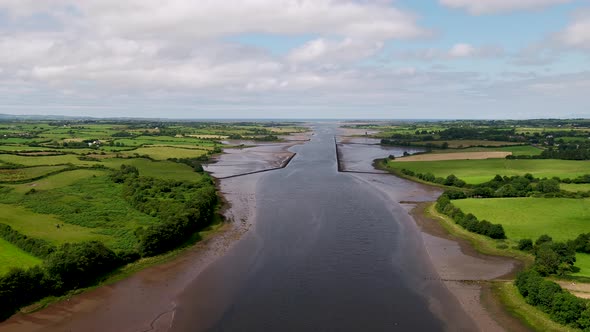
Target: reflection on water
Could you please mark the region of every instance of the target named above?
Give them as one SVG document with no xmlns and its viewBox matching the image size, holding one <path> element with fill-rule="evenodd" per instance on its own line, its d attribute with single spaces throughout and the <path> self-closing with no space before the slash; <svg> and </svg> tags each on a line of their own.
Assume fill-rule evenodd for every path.
<svg viewBox="0 0 590 332">
<path fill-rule="evenodd" d="M 446 328 L 472 330 L 474 326 L 457 301 L 437 278 L 423 245 L 420 233 L 404 209 L 391 198 L 403 197 L 407 192 L 414 191 L 417 198 L 429 196 L 415 185 L 399 179 L 389 183 L 388 194 L 372 186 L 369 179 L 360 178 L 355 174 L 337 172 L 334 139 L 337 129 L 332 123 L 315 126 L 316 133 L 310 142 L 290 149 L 298 153 L 287 168 L 263 174 L 257 184 L 255 227 L 223 257 L 208 267 L 180 296 L 172 331 L 210 330 L 215 331 L 379 331 L 404 330 L 434 331 Z M 360 157 L 346 150 L 347 159 L 357 167 L 366 167 L 359 160 L 383 157 L 382 151 L 371 150 Z"/>
</svg>

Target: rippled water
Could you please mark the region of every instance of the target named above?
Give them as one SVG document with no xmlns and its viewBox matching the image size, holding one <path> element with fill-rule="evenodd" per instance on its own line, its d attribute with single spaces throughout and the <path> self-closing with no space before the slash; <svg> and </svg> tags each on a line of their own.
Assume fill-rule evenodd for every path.
<svg viewBox="0 0 590 332">
<path fill-rule="evenodd" d="M 255 227 L 223 257 L 208 267 L 179 297 L 172 331 L 208 330 L 213 331 L 372 331 L 409 330 L 432 331 L 446 329 L 473 329 L 472 322 L 437 277 L 425 251 L 420 233 L 404 209 L 387 195 L 371 186 L 369 181 L 352 174 L 337 172 L 334 136 L 337 132 L 336 125 L 322 124 L 315 127 L 316 134 L 309 143 L 291 148 L 298 153 L 287 168 L 266 173 L 258 181 L 256 196 L 257 203 Z M 402 194 L 413 189 L 402 180 L 391 182 L 391 191 Z"/>
</svg>

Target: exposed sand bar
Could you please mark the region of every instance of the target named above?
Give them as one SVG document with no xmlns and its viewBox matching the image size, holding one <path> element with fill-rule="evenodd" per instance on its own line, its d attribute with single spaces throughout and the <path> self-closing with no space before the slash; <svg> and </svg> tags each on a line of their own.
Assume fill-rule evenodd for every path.
<svg viewBox="0 0 590 332">
<path fill-rule="evenodd" d="M 224 254 L 254 225 L 256 207 L 255 192 L 261 173 L 240 177 L 218 180 L 218 189 L 227 203 L 224 214 L 229 222 L 214 236 L 193 246 L 168 262 L 146 268 L 123 280 L 82 293 L 63 301 L 51 304 L 46 308 L 30 314 L 17 314 L 0 324 L 0 332 L 59 331 L 75 331 L 94 332 L 115 331 L 119 332 L 156 331 L 167 331 L 173 321 L 177 306 L 178 297 L 211 263 Z M 290 141 L 285 143 L 273 144 L 263 144 L 251 154 L 249 149 L 227 149 L 232 152 L 218 156 L 218 169 L 233 174 L 246 170 L 272 166 L 280 163 L 291 154 L 287 149 L 304 141 Z M 240 165 L 230 165 L 237 160 Z"/>
</svg>

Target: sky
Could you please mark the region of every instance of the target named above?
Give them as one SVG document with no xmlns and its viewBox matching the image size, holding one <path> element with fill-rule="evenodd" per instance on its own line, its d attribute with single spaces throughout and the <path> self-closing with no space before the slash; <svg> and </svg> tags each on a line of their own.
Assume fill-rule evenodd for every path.
<svg viewBox="0 0 590 332">
<path fill-rule="evenodd" d="M 249 118 L 466 119 L 590 118 L 590 0 L 215 0 L 0 0 L 0 113 L 109 117 L 201 118 Z"/>
</svg>

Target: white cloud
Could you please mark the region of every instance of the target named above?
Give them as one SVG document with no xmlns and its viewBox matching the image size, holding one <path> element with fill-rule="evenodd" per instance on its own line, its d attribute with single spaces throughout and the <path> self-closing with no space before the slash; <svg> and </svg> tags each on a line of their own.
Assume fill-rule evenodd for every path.
<svg viewBox="0 0 590 332">
<path fill-rule="evenodd" d="M 489 14 L 519 10 L 526 10 L 537 9 L 553 5 L 568 3 L 573 0 L 438 0 L 441 4 L 448 7 L 467 10 L 470 13 L 476 15 L 485 14 Z"/>
<path fill-rule="evenodd" d="M 398 56 L 398 57 L 409 60 L 433 61 L 440 60 L 452 60 L 466 58 L 498 58 L 503 56 L 504 51 L 501 47 L 493 46 L 481 46 L 477 47 L 467 43 L 456 43 L 447 50 L 436 49 L 432 48 L 402 52 Z"/>
<path fill-rule="evenodd" d="M 476 50 L 472 45 L 463 43 L 459 43 L 461 44 L 456 44 L 451 48 L 449 52 L 448 51 L 449 56 L 458 58 L 465 57 L 469 57 L 473 56 L 476 52 Z"/>
<path fill-rule="evenodd" d="M 86 0 L 82 1 L 64 0 L 54 0 L 41 2 L 30 0 L 0 0 L 0 8 L 16 16 L 24 16 L 42 12 L 61 18 L 65 24 L 73 24 L 86 29 L 95 30 L 104 36 L 114 36 L 128 38 L 208 38 L 247 33 L 290 34 L 317 34 L 346 36 L 359 38 L 367 37 L 383 39 L 402 38 L 411 38 L 424 35 L 425 31 L 416 25 L 414 16 L 384 3 L 380 1 L 368 1 L 360 3 L 352 0 L 202 0 L 197 1 L 177 0 L 168 0 L 165 5 L 160 0 Z"/>
<path fill-rule="evenodd" d="M 559 34 L 559 38 L 561 42 L 567 46 L 577 48 L 585 48 L 590 49 L 590 12 L 587 11 L 577 16 L 574 20 L 563 32 Z"/>
<path fill-rule="evenodd" d="M 308 42 L 302 46 L 291 51 L 288 56 L 289 61 L 296 63 L 324 62 L 337 63 L 355 61 L 373 55 L 381 49 L 384 43 L 382 41 L 356 40 L 346 38 L 340 41 L 327 40 L 323 38 L 319 38 Z"/>
</svg>

